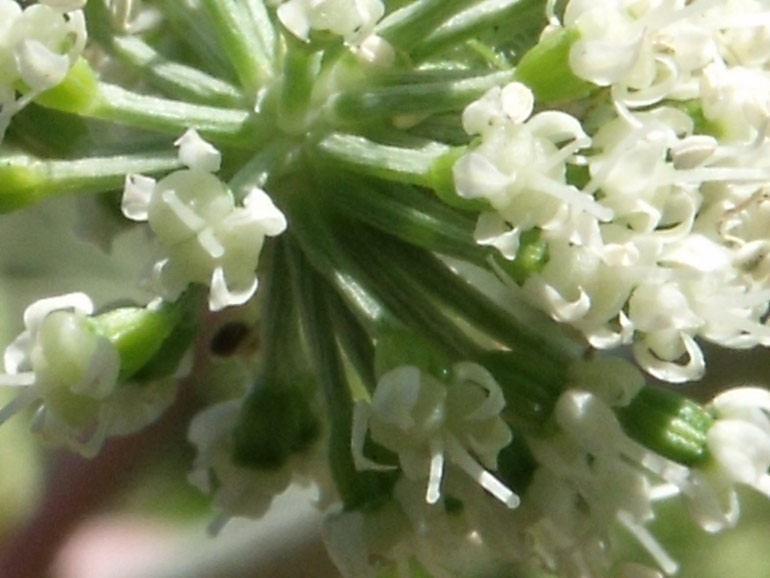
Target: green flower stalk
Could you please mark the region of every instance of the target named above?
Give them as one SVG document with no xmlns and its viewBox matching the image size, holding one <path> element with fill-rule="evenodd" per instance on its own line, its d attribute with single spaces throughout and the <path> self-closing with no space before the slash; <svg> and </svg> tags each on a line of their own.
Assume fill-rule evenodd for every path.
<svg viewBox="0 0 770 578">
<path fill-rule="evenodd" d="M 675 575 L 681 564 L 654 523 L 659 511 L 677 507 L 708 533 L 739 523 L 738 485 L 770 497 L 770 394 L 762 387 L 726 388 L 704 403 L 671 385 L 699 380 L 706 372 L 703 342 L 730 349 L 768 346 L 770 289 L 768 90 L 767 14 L 761 3 L 658 0 L 652 2 L 517 0 L 113 0 L 16 2 L 0 0 L 0 212 L 34 211 L 49 202 L 82 203 L 103 226 L 107 248 L 142 230 L 135 252 L 148 263 L 140 302 L 93 303 L 83 289 L 37 300 L 20 315 L 25 328 L 5 349 L 0 384 L 17 394 L 0 412 L 0 423 L 32 408 L 32 433 L 91 457 L 109 438 L 131 434 L 162 418 L 181 387 L 204 407 L 190 420 L 188 439 L 197 451 L 189 480 L 210 496 L 217 513 L 210 527 L 216 532 L 234 516 L 260 517 L 292 483 L 313 483 L 320 492 L 328 550 L 344 576 L 426 577 L 508 575 L 533 566 L 563 578 Z"/>
</svg>

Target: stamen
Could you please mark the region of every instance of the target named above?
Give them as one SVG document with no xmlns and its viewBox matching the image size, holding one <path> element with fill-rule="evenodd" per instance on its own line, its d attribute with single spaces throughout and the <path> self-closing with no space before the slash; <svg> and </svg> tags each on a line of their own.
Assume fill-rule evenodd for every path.
<svg viewBox="0 0 770 578">
<path fill-rule="evenodd" d="M 444 466 L 444 457 L 442 440 L 438 435 L 430 439 L 430 448 L 431 456 L 429 474 L 429 480 L 426 492 L 426 500 L 429 504 L 433 504 L 437 503 L 440 497 L 440 493 L 441 481 L 443 476 Z"/>
<path fill-rule="evenodd" d="M 463 447 L 452 434 L 447 434 L 445 440 L 448 453 L 453 462 L 457 465 L 492 495 L 511 509 L 518 507 L 520 503 L 520 497 L 509 488 L 480 465 Z"/>
<path fill-rule="evenodd" d="M 652 535 L 647 528 L 637 522 L 629 512 L 622 510 L 617 512 L 617 519 L 637 540 L 648 552 L 655 560 L 660 567 L 666 574 L 671 575 L 677 572 L 679 565 L 663 548 L 660 544 Z"/>
</svg>

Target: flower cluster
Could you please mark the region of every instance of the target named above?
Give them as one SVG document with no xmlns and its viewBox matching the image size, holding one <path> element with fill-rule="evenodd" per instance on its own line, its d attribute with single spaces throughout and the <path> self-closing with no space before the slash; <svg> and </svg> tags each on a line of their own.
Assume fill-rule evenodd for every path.
<svg viewBox="0 0 770 578">
<path fill-rule="evenodd" d="M 0 79 L 0 140 L 5 132 L 12 116 L 23 108 L 39 94 L 59 84 L 65 77 L 85 47 L 87 35 L 84 16 L 81 10 L 86 1 L 48 1 L 23 8 L 14 0 L 3 0 L 0 5 Z"/>
<path fill-rule="evenodd" d="M 644 3 L 569 1 L 560 24 L 556 18 L 544 37 L 575 34 L 567 55 L 572 74 L 599 87 L 610 87 L 606 100 L 596 99 L 592 113 L 579 120 L 560 111 L 541 111 L 531 117 L 533 98 L 519 82 L 493 89 L 464 111 L 464 130 L 481 136 L 479 143 L 455 165 L 455 180 L 461 197 L 486 199 L 494 210 L 482 213 L 476 229 L 477 242 L 497 247 L 506 260 L 516 259 L 524 233 L 547 245 L 547 255 L 521 285 L 527 298 L 555 318 L 576 326 L 594 347 L 606 348 L 633 343 L 636 360 L 655 377 L 673 383 L 701 378 L 705 365 L 697 338 L 740 349 L 767 343 L 770 335 L 764 323 L 768 291 L 761 223 L 768 172 L 765 105 L 755 97 L 766 80 L 761 57 L 746 50 L 762 33 L 761 18 L 753 25 L 750 16 L 761 9 L 757 3 L 660 2 Z"/>
<path fill-rule="evenodd" d="M 22 392 L 1 411 L 0 418 L 2 422 L 29 405 L 36 408 L 31 429 L 51 445 L 64 444 L 86 456 L 95 456 L 108 436 L 128 434 L 139 430 L 156 419 L 174 399 L 176 384 L 175 376 L 158 376 L 150 382 L 137 385 L 119 383 L 128 377 L 133 361 L 124 347 L 121 360 L 121 341 L 110 328 L 117 323 L 119 332 L 130 339 L 132 321 L 141 316 L 164 316 L 160 310 L 118 309 L 99 318 L 93 317 L 94 307 L 90 298 L 80 292 L 40 300 L 29 306 L 24 313 L 25 330 L 6 348 L 4 355 L 5 374 L 0 376 L 0 385 L 22 388 Z M 143 345 L 154 354 L 152 340 Z"/>
<path fill-rule="evenodd" d="M 505 403 L 500 387 L 483 367 L 470 363 L 458 363 L 452 369 L 452 380 L 448 387 L 415 366 L 400 366 L 385 373 L 379 381 L 370 406 L 359 405 L 359 423 L 370 430 L 373 440 L 398 454 L 400 467 L 407 478 L 417 481 L 428 477 L 426 501 L 433 505 L 439 499 L 444 471 L 445 457 L 509 507 L 516 507 L 520 501 L 515 494 L 480 465 L 468 451 L 472 451 L 486 468 L 497 469 L 497 454 L 511 442 L 511 433 L 499 415 Z M 359 427 L 354 455 L 362 468 L 378 466 L 363 456 L 364 431 Z"/>
<path fill-rule="evenodd" d="M 244 304 L 257 290 L 256 268 L 264 237 L 278 235 L 287 227 L 285 218 L 266 193 L 258 187 L 251 188 L 242 201 L 244 207 L 236 207 L 233 195 L 226 185 L 212 174 L 220 166 L 220 155 L 211 145 L 201 139 L 195 131 L 189 131 L 174 143 L 179 147 L 179 160 L 189 168 L 174 172 L 159 181 L 139 175 L 127 176 L 122 208 L 126 217 L 136 221 L 147 221 L 168 255 L 155 265 L 154 274 L 164 297 L 174 301 L 191 282 L 203 283 L 211 288 L 209 302 L 211 310 L 216 311 L 228 306 Z"/>
</svg>

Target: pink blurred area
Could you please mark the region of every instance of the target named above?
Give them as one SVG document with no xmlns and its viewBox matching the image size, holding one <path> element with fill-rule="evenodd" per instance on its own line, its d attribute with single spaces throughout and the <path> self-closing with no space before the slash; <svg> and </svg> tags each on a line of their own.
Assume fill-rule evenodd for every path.
<svg viewBox="0 0 770 578">
<path fill-rule="evenodd" d="M 170 559 L 179 541 L 178 533 L 173 526 L 150 519 L 126 516 L 105 516 L 92 519 L 82 524 L 65 543 L 55 559 L 51 578 L 125 578 L 129 576 L 140 576 L 149 568 L 164 566 L 164 561 Z"/>
</svg>

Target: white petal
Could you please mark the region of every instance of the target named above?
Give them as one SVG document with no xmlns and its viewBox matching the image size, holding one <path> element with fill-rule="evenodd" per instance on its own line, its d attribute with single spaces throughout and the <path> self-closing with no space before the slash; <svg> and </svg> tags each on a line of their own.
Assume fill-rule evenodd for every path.
<svg viewBox="0 0 770 578">
<path fill-rule="evenodd" d="M 43 92 L 59 84 L 65 77 L 69 71 L 70 61 L 67 56 L 54 53 L 38 40 L 23 40 L 16 45 L 14 54 L 18 69 L 22 79 L 35 93 Z"/>
<path fill-rule="evenodd" d="M 212 273 L 210 284 L 209 307 L 211 311 L 219 311 L 227 307 L 246 303 L 256 292 L 258 285 L 258 280 L 255 274 L 252 283 L 244 289 L 240 290 L 236 290 L 230 289 L 227 285 L 223 269 L 217 266 Z"/>
<path fill-rule="evenodd" d="M 534 96 L 531 90 L 524 84 L 517 82 L 507 84 L 501 91 L 499 97 L 502 111 L 510 121 L 518 124 L 526 121 L 531 114 L 534 107 Z"/>
<path fill-rule="evenodd" d="M 249 217 L 262 225 L 265 235 L 270 236 L 276 236 L 283 232 L 287 227 L 287 222 L 284 215 L 273 202 L 270 196 L 263 190 L 257 187 L 252 187 L 243 201 L 244 208 L 248 209 Z"/>
<path fill-rule="evenodd" d="M 221 154 L 215 147 L 206 141 L 193 129 L 189 129 L 178 139 L 173 144 L 179 147 L 178 155 L 180 162 L 192 169 L 196 169 L 208 172 L 214 172 L 218 171 L 221 165 Z"/>
<path fill-rule="evenodd" d="M 289 0 L 278 7 L 277 13 L 281 22 L 292 34 L 305 41 L 309 41 L 310 21 L 307 9 L 300 0 Z"/>
<path fill-rule="evenodd" d="M 770 466 L 770 436 L 765 432 L 752 424 L 738 420 L 726 420 L 718 419 L 709 429 L 707 433 L 707 443 L 710 453 L 731 480 L 756 487 Z"/>
<path fill-rule="evenodd" d="M 705 361 L 701 349 L 690 335 L 684 332 L 680 332 L 679 337 L 686 351 L 689 360 L 684 364 L 662 360 L 652 352 L 645 341 L 634 343 L 633 350 L 634 357 L 641 367 L 656 378 L 672 383 L 681 383 L 696 380 L 702 377 L 705 371 Z"/>
<path fill-rule="evenodd" d="M 127 175 L 125 179 L 124 192 L 121 204 L 121 209 L 124 215 L 129 219 L 136 221 L 146 221 L 148 217 L 147 211 L 156 182 L 154 179 L 137 174 Z"/>
</svg>

